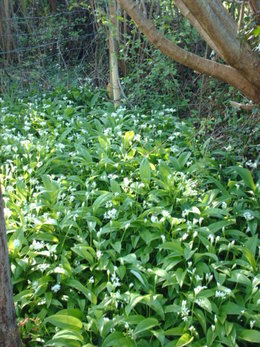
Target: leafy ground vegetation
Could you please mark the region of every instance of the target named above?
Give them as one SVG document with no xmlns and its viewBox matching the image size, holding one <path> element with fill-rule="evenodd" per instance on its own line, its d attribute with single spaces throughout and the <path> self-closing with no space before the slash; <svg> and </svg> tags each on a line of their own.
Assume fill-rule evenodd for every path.
<svg viewBox="0 0 260 347">
<path fill-rule="evenodd" d="M 260 188 L 257 182 L 257 168 L 253 156 L 242 168 L 243 156 L 235 155 L 227 142 L 223 150 L 210 150 L 203 128 L 199 132 L 190 120 L 179 118 L 174 108 L 162 107 L 160 111 L 132 111 L 122 107 L 115 111 L 110 103 L 102 102 L 101 94 L 90 92 L 88 88 L 75 88 L 18 98 L 1 100 L 1 178 L 5 191 L 5 210 L 15 303 L 19 325 L 26 346 L 108 347 L 113 346 L 165 346 L 170 347 L 193 346 L 255 346 L 260 344 L 260 284 L 259 261 L 260 246 L 257 230 L 260 218 Z"/>
</svg>

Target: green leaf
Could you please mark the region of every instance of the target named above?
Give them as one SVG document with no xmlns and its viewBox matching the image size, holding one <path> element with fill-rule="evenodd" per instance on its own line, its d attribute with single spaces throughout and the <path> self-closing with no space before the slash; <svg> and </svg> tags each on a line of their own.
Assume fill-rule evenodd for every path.
<svg viewBox="0 0 260 347">
<path fill-rule="evenodd" d="M 148 291 L 149 289 L 148 283 L 146 277 L 142 275 L 139 271 L 131 269 L 133 270 L 129 271 L 140 281 L 144 288 L 144 289 Z"/>
<path fill-rule="evenodd" d="M 210 301 L 205 297 L 199 297 L 201 298 L 197 298 L 195 302 L 201 307 L 210 313 L 212 312 L 212 307 Z"/>
<path fill-rule="evenodd" d="M 135 134 L 134 131 L 127 131 L 124 136 L 124 146 L 127 147 L 128 147 L 130 143 L 133 139 Z"/>
<path fill-rule="evenodd" d="M 260 25 L 256 26 L 258 27 L 253 31 L 254 36 L 257 37 L 260 35 Z"/>
<path fill-rule="evenodd" d="M 256 187 L 251 173 L 249 170 L 238 166 L 237 166 L 233 168 L 235 169 L 234 170 L 240 175 L 244 182 L 246 186 L 247 186 L 254 191 L 255 191 Z"/>
<path fill-rule="evenodd" d="M 147 318 L 145 319 L 137 325 L 134 331 L 134 334 L 137 335 L 145 331 L 149 330 L 149 331 L 154 327 L 159 325 L 159 323 L 157 319 L 153 318 Z"/>
<path fill-rule="evenodd" d="M 58 332 L 53 336 L 53 340 L 65 339 L 68 340 L 75 340 L 81 342 L 83 342 L 83 337 L 80 333 L 76 331 L 66 330 L 62 330 Z"/>
<path fill-rule="evenodd" d="M 164 335 L 167 336 L 182 336 L 184 332 L 184 327 L 180 325 L 180 326 L 166 330 L 165 332 L 164 330 Z"/>
<path fill-rule="evenodd" d="M 70 279 L 66 281 L 65 280 L 65 284 L 79 291 L 85 295 L 85 297 L 95 305 L 97 304 L 97 299 L 95 295 L 87 288 L 78 281 L 74 279 Z"/>
<path fill-rule="evenodd" d="M 185 152 L 181 154 L 178 159 L 180 169 L 183 169 L 191 155 L 191 152 Z"/>
<path fill-rule="evenodd" d="M 114 331 L 116 332 L 114 332 L 107 337 L 102 344 L 102 347 L 105 347 L 118 346 L 118 341 L 123 338 L 124 338 L 124 335 L 120 332 Z"/>
<path fill-rule="evenodd" d="M 111 191 L 114 193 L 119 193 L 120 195 L 121 191 L 121 188 L 119 184 L 119 183 L 112 179 L 111 179 L 110 183 Z"/>
<path fill-rule="evenodd" d="M 178 268 L 176 271 L 175 276 L 176 274 L 176 278 L 180 287 L 184 286 L 183 285 L 186 274 L 186 271 L 182 271 L 184 270 L 182 268 Z"/>
<path fill-rule="evenodd" d="M 244 248 L 243 251 L 244 254 L 249 263 L 253 269 L 254 270 L 256 270 L 257 265 L 255 259 L 254 255 L 252 253 L 248 248 Z"/>
<path fill-rule="evenodd" d="M 226 227 L 235 223 L 236 222 L 230 221 L 223 220 L 216 222 L 209 225 L 208 227 L 211 233 L 215 233 L 220 230 L 224 227 Z"/>
<path fill-rule="evenodd" d="M 100 95 L 99 91 L 98 93 L 94 94 L 90 101 L 90 107 L 93 108 L 95 107 L 93 106 L 95 106 Z"/>
<path fill-rule="evenodd" d="M 44 323 L 50 323 L 57 327 L 58 327 L 62 329 L 74 330 L 78 330 L 79 331 L 82 327 L 83 326 L 81 321 L 78 319 L 72 316 L 66 315 L 57 314 L 46 318 L 44 321 Z"/>
<path fill-rule="evenodd" d="M 176 347 L 182 347 L 187 345 L 193 341 L 194 337 L 187 333 L 186 333 L 184 334 L 183 334 L 177 342 Z"/>
<path fill-rule="evenodd" d="M 231 302 L 227 302 L 229 303 L 223 305 L 221 308 L 221 313 L 227 314 L 230 315 L 240 315 L 241 313 L 241 311 L 245 310 L 245 307 L 239 305 Z"/>
<path fill-rule="evenodd" d="M 143 160 L 141 162 L 139 172 L 140 170 L 140 178 L 142 182 L 148 185 L 149 185 L 151 178 L 151 173 L 150 164 L 147 158 L 143 158 Z"/>
<path fill-rule="evenodd" d="M 204 334 L 206 334 L 207 329 L 207 325 L 205 316 L 202 310 L 196 308 L 194 311 L 195 314 L 203 330 Z"/>
<path fill-rule="evenodd" d="M 109 192 L 106 192 L 104 193 L 97 198 L 94 202 L 92 206 L 93 210 L 94 215 L 100 207 L 104 205 L 105 205 L 105 203 L 112 200 L 113 196 L 113 194 Z"/>
<path fill-rule="evenodd" d="M 184 255 L 184 250 L 178 241 L 172 241 L 170 242 L 165 242 L 159 246 L 159 250 L 160 249 L 170 250 L 179 255 L 185 256 Z"/>
<path fill-rule="evenodd" d="M 239 331 L 239 338 L 248 342 L 259 344 L 260 344 L 260 331 L 254 330 L 243 329 Z"/>
<path fill-rule="evenodd" d="M 94 260 L 92 255 L 88 252 L 89 246 L 85 245 L 78 244 L 71 248 L 73 252 L 74 252 L 80 256 L 81 257 L 85 259 L 92 265 Z"/>
</svg>

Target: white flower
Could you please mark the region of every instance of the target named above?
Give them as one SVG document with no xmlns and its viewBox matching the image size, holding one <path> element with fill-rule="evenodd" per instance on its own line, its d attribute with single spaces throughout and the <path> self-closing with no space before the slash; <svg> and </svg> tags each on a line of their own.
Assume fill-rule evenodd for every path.
<svg viewBox="0 0 260 347">
<path fill-rule="evenodd" d="M 107 219 L 115 219 L 117 214 L 117 211 L 114 207 L 113 209 L 106 212 L 105 211 L 104 218 Z"/>
<path fill-rule="evenodd" d="M 165 235 L 162 234 L 161 237 L 163 243 L 164 243 L 166 239 Z"/>
<path fill-rule="evenodd" d="M 187 302 L 186 300 L 182 300 L 181 309 L 181 315 L 183 320 L 185 321 L 189 318 L 188 317 L 190 311 L 187 307 L 187 305 L 186 307 Z"/>
<path fill-rule="evenodd" d="M 34 249 L 35 250 L 39 250 L 43 248 L 44 248 L 45 245 L 44 242 L 39 242 L 35 240 L 33 240 L 33 242 L 30 248 Z"/>
<path fill-rule="evenodd" d="M 188 233 L 184 233 L 182 237 L 181 238 L 182 241 L 186 240 L 188 238 L 189 234 Z"/>
<path fill-rule="evenodd" d="M 205 286 L 199 286 L 201 285 L 197 286 L 198 287 L 194 288 L 195 296 L 201 291 L 203 291 L 201 290 L 208 288 Z"/>
<path fill-rule="evenodd" d="M 222 209 L 226 209 L 227 207 L 227 203 L 226 202 L 222 202 L 222 206 L 221 204 L 222 208 Z"/>
<path fill-rule="evenodd" d="M 4 208 L 4 215 L 7 219 L 10 218 L 11 214 L 12 216 L 12 211 L 8 208 Z"/>
<path fill-rule="evenodd" d="M 249 221 L 254 219 L 254 216 L 248 211 L 246 211 L 246 213 L 245 211 L 243 215 L 246 220 Z"/>
<path fill-rule="evenodd" d="M 126 187 L 130 184 L 130 179 L 129 181 L 128 177 L 125 177 L 123 181 L 124 183 L 125 188 Z"/>
<path fill-rule="evenodd" d="M 223 291 L 216 291 L 215 296 L 216 298 L 220 298 L 225 299 L 227 295 L 227 293 Z"/>
<path fill-rule="evenodd" d="M 152 215 L 151 218 L 151 222 L 154 223 L 158 222 L 158 220 L 157 216 Z"/>
<path fill-rule="evenodd" d="M 96 253 L 97 258 L 98 260 L 102 257 L 102 253 L 99 249 Z"/>
<path fill-rule="evenodd" d="M 141 135 L 137 134 L 134 136 L 134 140 L 138 142 L 141 140 Z"/>
<path fill-rule="evenodd" d="M 92 283 L 92 285 L 95 281 L 93 276 L 89 279 L 89 283 Z"/>
<path fill-rule="evenodd" d="M 19 248 L 20 244 L 21 244 L 19 239 L 15 239 L 13 242 L 13 247 L 15 248 Z"/>
<path fill-rule="evenodd" d="M 168 218 L 166 217 L 170 217 L 170 213 L 166 210 L 163 210 L 162 213 L 163 217 Z"/>
<path fill-rule="evenodd" d="M 61 288 L 60 284 L 57 284 L 53 286 L 52 285 L 51 290 L 55 293 L 57 293 L 60 289 Z"/>
<path fill-rule="evenodd" d="M 250 327 L 252 330 L 254 326 L 256 321 L 254 320 L 250 320 Z"/>
<path fill-rule="evenodd" d="M 214 235 L 213 234 L 209 234 L 208 238 L 210 241 L 212 245 L 214 241 Z"/>
</svg>

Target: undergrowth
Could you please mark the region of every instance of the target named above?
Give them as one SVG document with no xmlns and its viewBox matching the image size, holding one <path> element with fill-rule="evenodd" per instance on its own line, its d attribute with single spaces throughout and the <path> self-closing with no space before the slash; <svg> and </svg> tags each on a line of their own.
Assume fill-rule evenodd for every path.
<svg viewBox="0 0 260 347">
<path fill-rule="evenodd" d="M 249 170 L 241 166 L 241 158 L 226 150 L 211 151 L 202 129 L 199 134 L 189 119 L 181 120 L 174 109 L 165 107 L 158 111 L 145 113 L 119 108 L 115 111 L 110 103 L 100 102 L 100 94 L 90 92 L 88 88 L 74 88 L 68 91 L 60 90 L 10 101 L 6 99 L 1 101 L 1 180 L 4 187 L 6 221 L 17 317 L 25 346 L 66 346 L 70 347 L 113 346 L 194 346 L 251 346 L 260 344 L 260 307 L 259 240 L 258 236 L 260 187 Z M 255 167 L 249 168 L 257 178 Z"/>
</svg>

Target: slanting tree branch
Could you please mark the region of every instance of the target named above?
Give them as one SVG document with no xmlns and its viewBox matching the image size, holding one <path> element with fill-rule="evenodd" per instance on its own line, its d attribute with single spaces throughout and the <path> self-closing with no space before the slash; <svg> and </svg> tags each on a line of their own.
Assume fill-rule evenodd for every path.
<svg viewBox="0 0 260 347">
<path fill-rule="evenodd" d="M 194 70 L 211 76 L 228 83 L 244 93 L 248 98 L 253 100 L 258 103 L 260 100 L 260 90 L 253 85 L 238 71 L 232 67 L 208 60 L 197 55 L 186 51 L 176 45 L 165 37 L 154 27 L 153 22 L 144 17 L 140 10 L 138 8 L 138 4 L 132 0 L 116 0 L 120 5 L 136 23 L 139 28 L 146 36 L 151 43 L 163 53 L 172 59 Z"/>
<path fill-rule="evenodd" d="M 220 57 L 223 57 L 219 49 L 211 39 L 207 33 L 202 27 L 195 17 L 193 15 L 191 12 L 183 2 L 182 0 L 175 0 L 175 4 L 179 9 L 183 16 L 186 17 L 198 32 L 205 40 L 214 51 L 219 54 Z"/>
<path fill-rule="evenodd" d="M 237 24 L 227 11 L 219 0 L 181 0 L 187 6 L 194 16 L 199 22 L 202 27 L 208 34 L 211 39 L 216 45 L 221 52 L 226 62 L 240 72 L 247 79 L 256 86 L 257 89 L 260 89 L 260 59 L 251 49 L 247 43 L 237 37 Z"/>
</svg>

